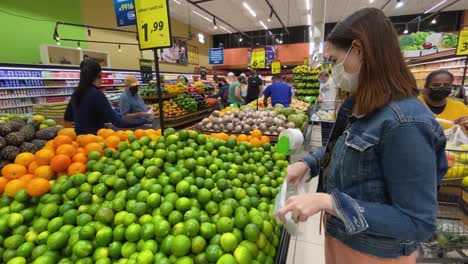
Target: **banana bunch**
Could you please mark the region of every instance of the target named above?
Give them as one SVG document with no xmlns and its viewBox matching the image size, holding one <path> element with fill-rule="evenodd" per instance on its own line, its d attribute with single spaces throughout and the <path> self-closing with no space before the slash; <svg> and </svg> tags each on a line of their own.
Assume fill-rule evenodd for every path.
<svg viewBox="0 0 468 264">
<path fill-rule="evenodd" d="M 306 65 L 301 65 L 294 67 L 292 71 L 293 73 L 302 74 L 318 74 L 320 70 L 318 68 L 310 67 Z"/>
</svg>

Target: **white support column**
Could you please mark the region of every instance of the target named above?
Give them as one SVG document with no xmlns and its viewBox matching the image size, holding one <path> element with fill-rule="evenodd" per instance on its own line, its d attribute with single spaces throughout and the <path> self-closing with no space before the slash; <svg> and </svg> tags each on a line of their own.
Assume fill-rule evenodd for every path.
<svg viewBox="0 0 468 264">
<path fill-rule="evenodd" d="M 309 65 L 316 65 L 322 63 L 323 57 L 323 49 L 325 24 L 326 8 L 326 0 L 311 0 L 311 9 L 309 12 L 311 16 L 311 24 L 309 30 L 309 34 L 310 38 L 309 40 L 310 44 L 309 57 Z"/>
</svg>

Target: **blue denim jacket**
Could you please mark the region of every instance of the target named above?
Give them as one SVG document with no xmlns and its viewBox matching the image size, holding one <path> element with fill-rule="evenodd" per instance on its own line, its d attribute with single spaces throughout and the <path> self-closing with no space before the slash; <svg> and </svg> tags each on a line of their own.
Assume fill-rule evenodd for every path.
<svg viewBox="0 0 468 264">
<path fill-rule="evenodd" d="M 357 118 L 350 115 L 353 103 L 347 102 L 343 105 L 349 109 L 341 109 L 341 114 L 348 112 L 348 124 L 341 135 L 336 135 L 344 120 L 337 120 L 333 133 L 338 137 L 331 153 L 331 160 L 322 175 L 325 191 L 331 194 L 336 215 L 329 218 L 327 222 L 327 234 L 337 239 L 352 248 L 361 252 L 383 258 L 395 258 L 412 254 L 417 248 L 419 242 L 425 241 L 430 238 L 436 228 L 437 194 L 437 187 L 447 169 L 445 150 L 446 140 L 442 129 L 430 111 L 417 98 L 412 98 L 392 103 L 370 116 Z M 315 176 L 319 169 L 319 160 L 325 152 L 319 152 L 304 158 L 311 169 Z"/>
</svg>

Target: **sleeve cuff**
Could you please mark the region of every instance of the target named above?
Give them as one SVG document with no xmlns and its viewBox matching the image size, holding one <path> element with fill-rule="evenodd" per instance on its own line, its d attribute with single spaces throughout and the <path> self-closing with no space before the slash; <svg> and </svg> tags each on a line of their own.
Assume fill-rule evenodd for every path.
<svg viewBox="0 0 468 264">
<path fill-rule="evenodd" d="M 358 203 L 354 199 L 347 195 L 334 189 L 331 193 L 333 208 L 336 213 L 336 215 L 345 225 L 347 233 L 352 234 L 356 234 L 366 230 L 369 226 L 363 214 L 364 208 L 360 207 Z"/>
</svg>

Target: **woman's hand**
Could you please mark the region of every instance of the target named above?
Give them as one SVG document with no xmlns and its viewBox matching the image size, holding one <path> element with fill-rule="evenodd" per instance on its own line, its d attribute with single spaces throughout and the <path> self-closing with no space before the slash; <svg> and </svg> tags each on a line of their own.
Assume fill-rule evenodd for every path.
<svg viewBox="0 0 468 264">
<path fill-rule="evenodd" d="M 285 217 L 288 212 L 292 212 L 292 219 L 295 223 L 307 221 L 308 218 L 317 213 L 321 211 L 325 211 L 333 215 L 335 214 L 333 207 L 331 195 L 324 193 L 312 193 L 298 196 L 293 196 L 288 199 L 285 207 L 279 210 L 275 215 L 283 222 L 287 221 Z"/>
<path fill-rule="evenodd" d="M 468 116 L 464 116 L 462 117 L 461 117 L 454 121 L 456 125 L 457 124 L 461 126 L 461 127 L 465 129 L 466 132 L 468 129 Z"/>
<path fill-rule="evenodd" d="M 287 167 L 287 181 L 293 184 L 296 189 L 303 181 L 303 177 L 304 179 L 305 175 L 309 169 L 307 164 L 303 161 L 299 161 L 292 164 Z"/>
</svg>

